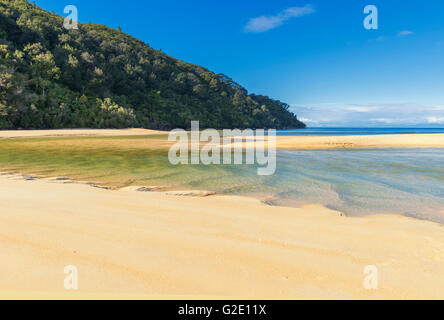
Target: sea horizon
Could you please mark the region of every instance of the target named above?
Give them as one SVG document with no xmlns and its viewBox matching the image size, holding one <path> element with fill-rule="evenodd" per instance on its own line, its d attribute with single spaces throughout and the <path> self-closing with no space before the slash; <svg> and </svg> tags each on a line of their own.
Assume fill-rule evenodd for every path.
<svg viewBox="0 0 444 320">
<path fill-rule="evenodd" d="M 382 135 L 405 134 L 435 134 L 444 133 L 444 128 L 426 128 L 408 127 L 404 128 L 402 127 L 398 128 L 380 127 L 308 127 L 304 129 L 289 129 L 277 130 L 277 135 L 282 136 L 309 136 L 313 135 L 324 136 L 344 136 L 349 135 L 353 136 L 358 135 Z"/>
</svg>

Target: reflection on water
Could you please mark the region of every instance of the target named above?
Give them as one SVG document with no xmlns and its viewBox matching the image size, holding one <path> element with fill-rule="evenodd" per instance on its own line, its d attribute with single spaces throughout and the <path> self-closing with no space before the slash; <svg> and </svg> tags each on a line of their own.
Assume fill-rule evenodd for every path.
<svg viewBox="0 0 444 320">
<path fill-rule="evenodd" d="M 349 215 L 358 215 L 380 213 L 398 213 L 419 218 L 430 219 L 444 223 L 444 217 L 441 213 L 444 208 L 444 150 L 412 150 L 405 149 L 401 150 L 368 150 L 292 152 L 283 152 L 280 156 L 280 166 L 277 179 L 281 178 L 286 190 L 281 189 L 276 195 L 276 203 L 285 204 L 294 201 L 302 201 L 321 203 L 331 208 L 339 210 Z M 298 169 L 293 170 L 297 165 Z"/>
<path fill-rule="evenodd" d="M 444 149 L 379 149 L 375 150 L 337 150 L 315 151 L 278 151 L 278 168 L 274 176 L 257 177 L 255 167 L 239 166 L 197 166 L 175 167 L 170 173 L 170 178 L 179 179 L 184 186 L 215 191 L 226 194 L 239 194 L 269 197 L 268 203 L 279 205 L 294 206 L 309 203 L 319 203 L 353 216 L 383 213 L 396 213 L 423 219 L 444 223 L 444 180 Z"/>
<path fill-rule="evenodd" d="M 382 213 L 395 213 L 444 223 L 444 149 L 384 149 L 364 150 L 360 149 L 311 151 L 278 151 L 277 170 L 273 176 L 258 176 L 256 166 L 214 165 L 210 166 L 198 165 L 185 165 L 173 166 L 168 162 L 168 151 L 137 147 L 146 138 L 132 139 L 130 144 L 125 138 L 101 139 L 98 147 L 95 138 L 72 139 L 60 138 L 33 140 L 3 140 L 0 149 L 0 171 L 15 171 L 48 176 L 65 176 L 76 180 L 101 182 L 117 188 L 133 185 L 162 186 L 173 188 L 188 188 L 209 190 L 224 194 L 250 195 L 266 199 L 268 203 L 279 205 L 294 206 L 310 203 L 319 203 L 353 216 Z"/>
</svg>

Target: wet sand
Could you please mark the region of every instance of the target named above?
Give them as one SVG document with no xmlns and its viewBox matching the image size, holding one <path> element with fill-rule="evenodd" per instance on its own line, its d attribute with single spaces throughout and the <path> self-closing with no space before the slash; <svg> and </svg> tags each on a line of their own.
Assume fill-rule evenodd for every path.
<svg viewBox="0 0 444 320">
<path fill-rule="evenodd" d="M 363 218 L 350 218 L 318 205 L 311 205 L 300 208 L 271 207 L 251 198 L 227 196 L 190 197 L 184 192 L 179 195 L 162 192 L 142 192 L 131 189 L 117 191 L 101 189 L 90 185 L 52 179 L 25 180 L 19 175 L 0 175 L 0 298 L 85 299 L 99 298 L 112 299 L 194 299 L 232 298 L 279 299 L 444 299 L 444 227 L 438 224 L 395 215 L 372 216 Z M 77 266 L 79 273 L 79 291 L 67 292 L 64 288 L 64 268 L 67 264 Z M 378 267 L 379 285 L 377 290 L 364 290 L 364 268 L 367 264 Z"/>
<path fill-rule="evenodd" d="M 400 135 L 379 135 L 357 136 L 277 136 L 277 149 L 330 149 L 353 148 L 432 148 L 436 147 L 440 148 L 444 148 L 444 134 L 404 134 Z M 160 131 L 144 129 L 65 129 L 61 130 L 22 130 L 0 131 L 0 138 L 39 137 L 62 136 L 131 136 L 154 135 L 167 135 L 169 131 Z M 173 142 L 168 142 L 165 137 L 165 143 L 172 146 Z"/>
<path fill-rule="evenodd" d="M 132 129 L 67 129 L 45 130 L 0 130 L 0 138 L 40 137 L 61 136 L 121 136 L 144 135 L 149 135 L 168 134 L 164 131 L 151 130 L 145 129 L 138 129 L 134 128 Z"/>
<path fill-rule="evenodd" d="M 401 135 L 378 135 L 356 136 L 283 136 L 277 137 L 277 147 L 281 149 L 323 149 L 358 148 L 433 148 L 435 147 L 444 148 L 444 134 L 403 134 Z"/>
</svg>

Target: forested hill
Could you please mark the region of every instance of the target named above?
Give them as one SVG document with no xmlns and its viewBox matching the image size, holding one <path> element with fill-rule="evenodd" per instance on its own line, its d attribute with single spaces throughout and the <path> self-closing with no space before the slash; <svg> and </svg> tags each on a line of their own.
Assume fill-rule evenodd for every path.
<svg viewBox="0 0 444 320">
<path fill-rule="evenodd" d="M 225 75 L 215 74 L 204 68 L 175 59 L 120 31 L 96 24 L 79 24 L 79 30 L 66 30 L 63 26 L 64 18 L 48 12 L 24 0 L 0 0 L 0 128 L 74 128 L 79 127 L 102 128 L 142 127 L 156 129 L 189 128 L 191 120 L 200 120 L 201 127 L 222 128 L 298 128 L 305 127 L 289 109 L 288 105 L 264 96 L 249 94 L 245 89 Z"/>
</svg>

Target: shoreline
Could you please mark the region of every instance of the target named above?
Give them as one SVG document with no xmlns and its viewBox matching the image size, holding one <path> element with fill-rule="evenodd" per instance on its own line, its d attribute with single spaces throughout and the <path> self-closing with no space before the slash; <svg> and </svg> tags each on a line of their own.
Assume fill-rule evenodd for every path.
<svg viewBox="0 0 444 320">
<path fill-rule="evenodd" d="M 149 135 L 161 135 L 169 133 L 165 131 L 136 128 L 129 128 L 127 129 L 66 129 L 30 130 L 0 130 L 0 138 L 20 138 L 43 137 L 57 137 L 80 136 L 126 136 Z"/>
<path fill-rule="evenodd" d="M 3 174 L 0 178 L 0 201 L 4 204 L 0 211 L 0 256 L 4 263 L 0 267 L 0 297 L 5 298 L 38 298 L 59 297 L 63 299 L 92 298 L 124 298 L 157 299 L 154 297 L 195 297 L 211 299 L 216 297 L 290 299 L 402 299 L 419 298 L 442 299 L 444 295 L 444 280 L 442 268 L 444 261 L 444 237 L 442 225 L 395 215 L 383 215 L 355 218 L 347 217 L 319 205 L 311 205 L 295 208 L 269 206 L 253 198 L 233 196 L 187 197 L 156 192 L 120 191 L 101 189 L 78 183 L 67 184 L 62 181 L 9 179 Z M 63 268 L 66 264 L 79 266 L 80 290 L 72 294 L 63 289 Z M 363 289 L 363 268 L 367 265 L 376 265 L 381 275 L 379 290 L 371 291 Z"/>
<path fill-rule="evenodd" d="M 258 201 L 267 206 L 278 208 L 289 208 L 298 209 L 313 205 L 322 207 L 344 217 L 361 219 L 366 217 L 391 215 L 409 218 L 420 221 L 425 221 L 443 226 L 444 224 L 430 219 L 422 219 L 412 216 L 408 216 L 394 212 L 378 213 L 355 216 L 350 215 L 333 208 L 329 208 L 323 204 L 319 203 L 316 204 L 300 201 L 298 205 L 289 205 L 276 203 L 273 196 L 269 195 L 256 195 L 228 194 L 218 193 L 214 191 L 196 189 L 192 187 L 184 187 L 180 188 L 176 186 L 146 185 L 136 185 L 124 187 L 120 187 L 107 186 L 105 183 L 96 181 L 84 181 L 72 179 L 68 177 L 46 176 L 35 174 L 9 171 L 5 172 L 0 171 L 0 178 L 4 178 L 13 180 L 34 181 L 41 181 L 51 183 L 85 185 L 93 188 L 118 192 L 134 192 L 142 194 L 147 193 L 159 194 L 169 196 L 190 197 L 194 198 L 217 197 L 232 197 L 250 199 Z M 442 213 L 444 216 L 444 207 Z"/>
<path fill-rule="evenodd" d="M 166 132 L 141 129 L 98 129 L 90 130 L 77 129 L 73 130 L 50 130 L 18 131 L 10 132 L 0 131 L 0 148 L 2 139 L 7 147 L 9 139 L 2 137 L 15 135 L 9 142 L 19 145 L 29 145 L 25 151 L 42 150 L 51 146 L 50 153 L 59 148 L 65 148 L 72 145 L 74 150 L 79 150 L 106 146 L 111 150 L 123 146 L 122 151 L 131 150 L 158 150 L 166 152 L 169 146 L 175 142 L 168 142 L 166 138 Z M 381 145 L 381 141 L 390 141 L 394 138 L 401 139 L 405 149 L 412 147 L 418 148 L 418 138 L 422 141 L 426 140 L 429 144 L 423 143 L 421 148 L 441 148 L 439 143 L 444 142 L 444 134 L 431 134 L 436 139 L 429 139 L 430 134 L 413 135 L 405 134 L 390 136 L 382 135 L 358 136 L 278 136 L 278 149 L 285 151 L 297 150 L 306 151 L 341 150 L 347 151 L 356 150 L 367 150 L 369 145 L 376 152 L 390 149 Z M 13 167 L 3 163 L 0 171 L 10 171 L 16 174 L 29 175 L 39 178 L 48 178 L 60 176 L 65 176 L 72 182 L 88 184 L 85 180 L 93 180 L 89 184 L 98 188 L 117 190 L 123 188 L 134 188 L 138 186 L 145 188 L 151 184 L 155 186 L 155 191 L 201 195 L 215 195 L 214 188 L 202 189 L 184 184 L 180 184 L 158 180 L 148 183 L 141 181 L 126 183 L 132 180 L 132 176 L 122 180 L 114 179 L 95 178 L 95 172 L 88 172 L 90 177 L 78 174 L 79 170 L 71 172 L 61 169 L 46 173 L 41 166 L 34 170 L 32 166 Z M 272 194 L 258 193 L 240 195 L 250 198 L 257 199 L 270 206 L 297 208 L 310 202 L 300 200 L 297 204 L 273 203 L 274 198 Z M 396 214 L 406 216 L 394 210 L 387 210 L 375 213 L 369 212 L 363 216 L 369 216 L 377 214 Z M 34 138 L 41 137 L 46 138 L 51 136 L 55 139 L 34 140 L 40 142 L 31 148 Z M 437 224 L 443 224 L 438 211 L 437 219 L 424 218 Z M 66 137 L 78 137 L 78 139 L 65 139 L 59 135 L 66 132 Z M 69 153 L 65 160 L 67 167 L 71 166 Z M 347 141 L 356 141 L 350 148 L 340 145 L 349 145 Z M 84 137 L 84 135 L 95 136 L 92 140 Z M 236 146 L 239 142 L 233 142 L 231 146 Z M 126 145 L 131 145 L 131 149 L 125 149 Z M 123 139 L 112 139 L 111 137 L 120 137 Z M 12 148 L 11 155 L 17 149 Z M 227 193 L 216 193 L 221 196 Z M 19 137 L 26 138 L 22 142 Z M 44 162 L 50 165 L 52 161 Z M 374 143 L 376 138 L 379 144 Z M 413 217 L 420 220 L 422 217 Z M 29 138 L 28 134 L 34 136 Z"/>
<path fill-rule="evenodd" d="M 277 137 L 277 149 L 293 150 L 304 149 L 310 150 L 335 149 L 345 149 L 400 148 L 444 148 L 444 134 L 436 133 L 438 134 L 414 134 L 380 135 L 345 136 L 281 136 Z"/>
<path fill-rule="evenodd" d="M 277 149 L 284 150 L 315 150 L 338 149 L 354 149 L 377 148 L 444 148 L 444 134 L 438 133 L 433 134 L 411 134 L 377 135 L 345 136 L 277 136 Z M 0 139 L 5 138 L 65 137 L 86 136 L 93 137 L 144 136 L 159 136 L 168 135 L 169 131 L 163 131 L 144 129 L 63 129 L 59 130 L 22 130 L 0 131 Z M 175 144 L 167 140 L 162 142 L 166 147 Z"/>
</svg>

